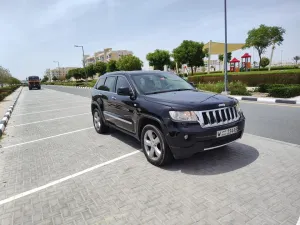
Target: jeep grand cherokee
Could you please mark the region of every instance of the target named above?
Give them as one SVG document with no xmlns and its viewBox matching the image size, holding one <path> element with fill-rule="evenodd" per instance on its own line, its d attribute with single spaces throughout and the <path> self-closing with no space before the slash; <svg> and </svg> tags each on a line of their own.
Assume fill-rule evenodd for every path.
<svg viewBox="0 0 300 225">
<path fill-rule="evenodd" d="M 107 73 L 100 77 L 92 90 L 92 97 L 91 108 L 95 130 L 99 133 L 104 133 L 108 131 L 110 127 L 116 128 L 127 134 L 131 135 L 140 141 L 145 155 L 148 161 L 154 165 L 161 166 L 169 162 L 174 158 L 176 159 L 189 157 L 196 153 L 203 151 L 221 147 L 230 143 L 242 137 L 245 124 L 245 118 L 240 108 L 238 100 L 223 95 L 205 92 L 196 89 L 188 82 L 176 75 L 172 73 L 160 71 L 129 71 L 125 72 L 117 71 L 119 72 Z"/>
</svg>

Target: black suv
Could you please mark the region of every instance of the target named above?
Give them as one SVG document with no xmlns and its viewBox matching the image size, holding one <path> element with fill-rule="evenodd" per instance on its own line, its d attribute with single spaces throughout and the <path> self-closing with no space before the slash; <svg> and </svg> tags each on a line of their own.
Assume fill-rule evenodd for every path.
<svg viewBox="0 0 300 225">
<path fill-rule="evenodd" d="M 108 131 L 109 127 L 114 127 L 132 136 L 141 141 L 141 146 L 148 161 L 156 166 L 160 166 L 169 162 L 173 159 L 183 158 L 191 156 L 195 153 L 221 147 L 242 137 L 244 130 L 245 122 L 245 118 L 239 106 L 238 100 L 223 95 L 204 92 L 196 89 L 189 83 L 177 75 L 169 72 L 157 71 L 128 71 L 124 72 L 118 71 L 119 72 L 107 73 L 100 77 L 92 90 L 92 100 L 91 107 L 93 118 L 94 127 L 98 133 L 104 133 Z"/>
</svg>

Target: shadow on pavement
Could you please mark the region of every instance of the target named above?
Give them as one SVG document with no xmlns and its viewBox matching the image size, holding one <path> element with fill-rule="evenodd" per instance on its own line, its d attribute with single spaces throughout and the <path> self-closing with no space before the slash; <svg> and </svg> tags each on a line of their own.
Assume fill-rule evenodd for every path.
<svg viewBox="0 0 300 225">
<path fill-rule="evenodd" d="M 107 134 L 114 138 L 118 139 L 126 144 L 130 146 L 136 150 L 138 150 L 142 151 L 141 149 L 141 145 L 138 140 L 137 140 L 133 137 L 122 132 L 112 128 L 110 128 L 110 130 Z"/>
<path fill-rule="evenodd" d="M 222 148 L 203 152 L 195 155 L 189 158 L 180 160 L 174 160 L 172 164 L 163 167 L 163 169 L 173 171 L 177 171 L 179 170 L 183 173 L 194 175 L 215 175 L 230 172 L 244 167 L 250 164 L 255 161 L 259 157 L 259 152 L 253 147 L 237 142 L 231 144 Z"/>
</svg>

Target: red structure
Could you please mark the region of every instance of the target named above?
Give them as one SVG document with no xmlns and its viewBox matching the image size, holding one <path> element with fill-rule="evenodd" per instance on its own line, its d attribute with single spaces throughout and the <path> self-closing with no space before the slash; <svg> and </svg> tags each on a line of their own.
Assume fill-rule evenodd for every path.
<svg viewBox="0 0 300 225">
<path fill-rule="evenodd" d="M 240 66 L 239 63 L 240 65 L 240 60 L 239 60 L 235 58 L 233 58 L 230 62 L 230 72 L 239 72 L 239 68 Z M 237 63 L 237 67 L 236 65 Z"/>
<path fill-rule="evenodd" d="M 247 53 L 246 53 L 241 57 L 242 59 L 242 67 L 244 71 L 249 71 L 251 67 L 251 55 Z"/>
</svg>

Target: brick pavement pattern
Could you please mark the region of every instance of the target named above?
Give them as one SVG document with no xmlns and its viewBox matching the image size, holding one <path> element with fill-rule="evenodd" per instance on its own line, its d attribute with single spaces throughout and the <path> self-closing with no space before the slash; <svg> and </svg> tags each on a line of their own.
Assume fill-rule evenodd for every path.
<svg viewBox="0 0 300 225">
<path fill-rule="evenodd" d="M 299 146 L 246 134 L 242 140 L 220 149 L 204 152 L 188 159 L 176 161 L 172 164 L 163 168 L 154 167 L 146 161 L 143 153 L 139 153 L 46 189 L 4 204 L 0 205 L 0 225 L 17 224 L 77 224 L 167 224 L 248 225 L 273 224 L 295 225 L 300 215 L 300 150 Z M 0 152 L 0 201 L 19 193 L 24 192 L 98 164 L 141 148 L 134 139 L 115 131 L 107 135 L 99 135 L 92 129 L 83 132 L 10 148 L 6 147 L 29 139 L 33 134 L 24 132 L 29 127 L 12 128 L 8 129 L 7 137 L 2 140 Z M 66 132 L 67 128 L 71 131 L 86 126 L 91 126 L 91 115 L 80 118 L 78 123 L 73 119 L 57 122 L 62 132 Z M 34 138 L 40 138 L 53 135 L 51 123 L 44 126 L 32 124 L 32 129 L 37 129 L 38 133 Z M 44 90 L 39 96 L 46 98 L 57 96 L 63 98 L 62 92 Z M 27 122 L 25 117 L 19 118 L 15 117 L 11 125 Z M 24 91 L 23 98 L 32 97 L 35 93 Z M 64 98 L 71 98 L 78 101 L 86 98 L 68 95 Z M 45 116 L 37 114 L 37 121 Z M 76 110 L 72 109 L 69 112 L 74 114 Z M 65 103 L 60 107 L 66 107 Z"/>
</svg>

